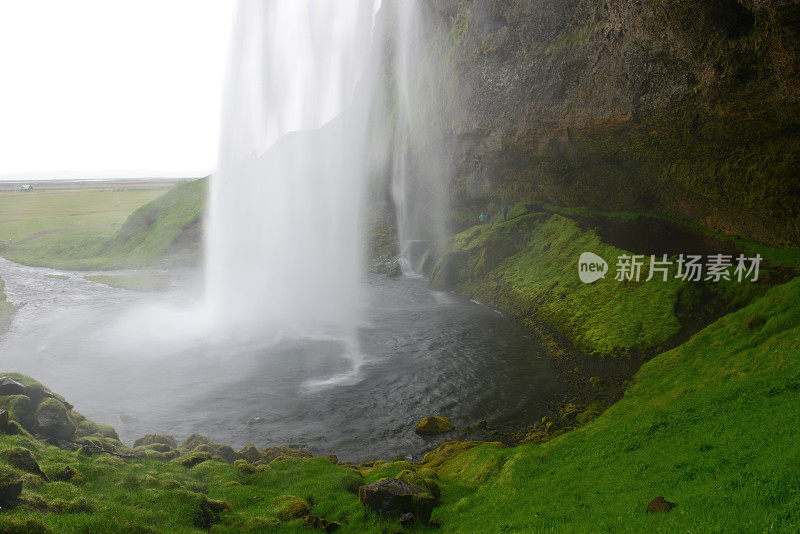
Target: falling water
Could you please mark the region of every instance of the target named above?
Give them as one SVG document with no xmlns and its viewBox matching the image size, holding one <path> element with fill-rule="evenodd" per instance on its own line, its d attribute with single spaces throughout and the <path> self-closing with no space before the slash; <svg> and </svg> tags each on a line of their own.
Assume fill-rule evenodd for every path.
<svg viewBox="0 0 800 534">
<path fill-rule="evenodd" d="M 391 21 L 384 30 L 391 52 L 391 59 L 383 68 L 388 71 L 385 76 L 391 81 L 389 97 L 384 99 L 392 102 L 389 122 L 392 128 L 390 139 L 391 169 L 391 191 L 395 206 L 402 265 L 406 274 L 425 272 L 430 266 L 429 260 L 436 256 L 447 232 L 446 224 L 452 161 L 452 151 L 449 118 L 454 115 L 456 87 L 446 52 L 447 45 L 432 38 L 432 30 L 439 16 L 430 3 L 417 0 L 395 0 L 385 4 L 384 20 Z"/>
<path fill-rule="evenodd" d="M 240 0 L 224 114 L 219 168 L 211 183 L 207 244 L 207 302 L 214 324 L 237 330 L 273 334 L 338 330 L 354 324 L 360 303 L 361 233 L 359 229 L 359 201 L 367 170 L 366 127 L 372 92 L 365 74 L 369 65 L 375 0 Z"/>
</svg>

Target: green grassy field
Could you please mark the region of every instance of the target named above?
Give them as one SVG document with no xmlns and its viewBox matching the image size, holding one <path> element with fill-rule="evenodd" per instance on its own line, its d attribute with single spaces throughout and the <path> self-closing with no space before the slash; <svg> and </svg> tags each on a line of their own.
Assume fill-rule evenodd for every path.
<svg viewBox="0 0 800 534">
<path fill-rule="evenodd" d="M 54 183 L 40 184 L 31 192 L 24 192 L 10 187 L 0 188 L 0 254 L 10 260 L 24 264 L 67 269 L 106 269 L 131 266 L 142 266 L 154 262 L 170 251 L 169 247 L 182 230 L 192 222 L 203 209 L 204 200 L 184 193 L 193 187 L 185 183 L 175 189 L 176 180 L 160 181 L 136 180 L 93 183 Z M 161 224 L 152 232 L 146 232 L 146 226 L 161 220 L 160 214 L 144 208 L 171 191 L 177 191 L 174 208 L 164 215 L 165 224 Z M 135 250 L 127 241 L 135 232 L 137 240 L 149 235 L 148 245 Z M 193 214 L 178 210 L 179 201 L 191 202 Z M 146 215 L 141 217 L 130 219 L 136 213 Z M 183 250 L 177 250 L 176 254 L 190 254 Z M 190 217 L 176 222 L 176 217 Z"/>
</svg>

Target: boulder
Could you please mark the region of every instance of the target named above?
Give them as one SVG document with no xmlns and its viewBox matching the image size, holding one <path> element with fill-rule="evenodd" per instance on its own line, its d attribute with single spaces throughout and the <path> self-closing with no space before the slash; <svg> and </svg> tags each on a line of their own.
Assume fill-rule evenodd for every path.
<svg viewBox="0 0 800 534">
<path fill-rule="evenodd" d="M 32 429 L 35 411 L 35 407 L 30 398 L 24 395 L 0 396 L 0 407 L 8 411 L 9 419 L 15 421 L 27 430 Z"/>
<path fill-rule="evenodd" d="M 415 433 L 422 435 L 432 435 L 444 433 L 454 430 L 454 427 L 449 418 L 432 415 L 428 415 L 421 420 L 415 427 Z"/>
<path fill-rule="evenodd" d="M 178 445 L 176 440 L 172 435 L 154 434 L 148 434 L 134 441 L 134 448 L 139 447 L 146 447 L 152 445 L 165 445 L 173 449 L 177 449 Z"/>
<path fill-rule="evenodd" d="M 13 447 L 6 449 L 0 450 L 0 456 L 13 467 L 32 474 L 37 475 L 46 481 L 49 481 L 48 477 L 41 469 L 37 461 L 28 449 L 20 447 Z"/>
<path fill-rule="evenodd" d="M 211 454 L 207 453 L 200 452 L 198 453 L 194 453 L 186 457 L 182 458 L 178 460 L 180 464 L 187 468 L 191 468 L 204 462 L 212 459 Z"/>
<path fill-rule="evenodd" d="M 277 459 L 296 458 L 313 458 L 313 455 L 307 451 L 300 449 L 288 447 L 269 447 L 259 451 L 261 459 L 268 463 Z"/>
<path fill-rule="evenodd" d="M 14 473 L 12 471 L 3 469 L 4 470 L 0 470 L 0 509 L 15 504 L 23 488 L 23 482 L 21 477 L 19 477 Z"/>
<path fill-rule="evenodd" d="M 59 400 L 52 398 L 47 398 L 41 402 L 36 411 L 35 419 L 36 431 L 46 437 L 56 440 L 68 440 L 74 437 L 76 428 L 69 418 L 67 409 Z"/>
<path fill-rule="evenodd" d="M 74 469 L 69 466 L 65 466 L 65 467 L 54 475 L 53 476 L 54 480 L 59 481 L 67 482 L 73 479 L 77 473 Z"/>
<path fill-rule="evenodd" d="M 255 446 L 250 444 L 240 450 L 238 453 L 242 455 L 243 459 L 252 464 L 260 460 L 261 456 L 259 452 Z"/>
<path fill-rule="evenodd" d="M 0 395 L 4 396 L 15 395 L 26 395 L 26 387 L 21 383 L 7 376 L 2 376 L 0 379 Z"/>
<path fill-rule="evenodd" d="M 412 514 L 415 521 L 425 525 L 430 521 L 430 517 L 435 504 L 435 498 L 425 490 L 398 479 L 389 478 L 359 487 L 359 499 L 361 503 L 367 506 L 377 513 L 382 515 L 399 519 L 404 516 L 407 522 L 411 520 L 406 514 Z"/>
<path fill-rule="evenodd" d="M 305 516 L 305 522 L 307 527 L 314 528 L 321 530 L 327 533 L 333 532 L 342 527 L 339 523 L 324 519 L 314 515 L 310 514 Z"/>
<path fill-rule="evenodd" d="M 231 447 L 226 445 L 221 445 L 212 441 L 207 437 L 197 434 L 192 434 L 177 448 L 182 452 L 208 453 L 216 460 L 228 463 L 232 463 L 239 459 L 243 459 L 242 454 L 236 451 Z"/>
<path fill-rule="evenodd" d="M 668 513 L 676 504 L 673 502 L 668 501 L 662 496 L 657 496 L 648 504 L 646 509 L 647 513 L 651 514 Z"/>
</svg>

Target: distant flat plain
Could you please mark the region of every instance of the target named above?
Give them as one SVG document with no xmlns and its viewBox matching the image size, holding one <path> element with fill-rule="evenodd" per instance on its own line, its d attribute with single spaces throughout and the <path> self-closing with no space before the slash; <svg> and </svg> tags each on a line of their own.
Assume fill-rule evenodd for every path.
<svg viewBox="0 0 800 534">
<path fill-rule="evenodd" d="M 93 243 L 98 243 L 112 236 L 133 211 L 164 193 L 183 180 L 170 179 L 67 180 L 10 182 L 0 182 L 0 255 L 12 261 L 69 268 L 73 254 Z M 58 265 L 62 261 L 52 261 L 54 256 L 63 260 L 64 265 Z M 22 186 L 31 186 L 33 190 L 23 190 Z"/>
</svg>

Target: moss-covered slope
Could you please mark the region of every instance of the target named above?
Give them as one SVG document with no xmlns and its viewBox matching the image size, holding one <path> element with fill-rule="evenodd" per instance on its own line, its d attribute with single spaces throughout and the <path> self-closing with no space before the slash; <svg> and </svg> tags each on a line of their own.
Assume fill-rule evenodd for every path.
<svg viewBox="0 0 800 534">
<path fill-rule="evenodd" d="M 618 257 L 642 252 L 623 250 L 602 241 L 596 232 L 581 227 L 575 220 L 550 212 L 524 213 L 508 221 L 475 226 L 451 238 L 449 249 L 432 273 L 431 287 L 435 289 L 452 289 L 461 294 L 514 315 L 533 327 L 543 324 L 555 329 L 584 351 L 606 356 L 630 352 L 654 352 L 678 340 L 680 334 L 687 334 L 728 310 L 744 304 L 765 290 L 770 280 L 770 269 L 762 264 L 759 283 L 743 282 L 696 283 L 675 279 L 675 263 L 666 282 L 658 272 L 649 282 L 649 255 L 642 264 L 640 281 L 618 281 L 614 270 Z M 609 271 L 604 278 L 592 284 L 582 283 L 578 275 L 578 259 L 583 252 L 593 252 L 609 262 Z"/>
</svg>

